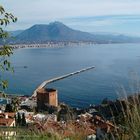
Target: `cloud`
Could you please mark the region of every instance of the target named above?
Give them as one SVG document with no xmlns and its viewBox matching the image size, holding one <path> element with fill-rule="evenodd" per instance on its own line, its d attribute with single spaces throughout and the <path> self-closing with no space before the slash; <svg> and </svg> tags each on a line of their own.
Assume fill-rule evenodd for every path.
<svg viewBox="0 0 140 140">
<path fill-rule="evenodd" d="M 111 15 L 130 14 L 140 14 L 140 1 L 136 0 L 110 0 L 22 0 L 24 1 L 14 0 L 11 1 L 7 0 L 2 0 L 2 2 L 1 3 L 6 6 L 6 8 L 12 11 L 20 18 L 26 20 L 37 20 L 41 21 L 57 19 L 62 18 L 84 16 L 92 16 Z"/>
<path fill-rule="evenodd" d="M 106 16 L 102 16 L 88 17 L 83 17 L 69 18 L 64 20 L 63 22 L 72 28 L 77 29 L 84 31 L 93 32 L 113 32 L 126 34 L 133 35 L 139 35 L 140 37 L 140 27 L 139 29 L 140 21 L 140 15 L 110 15 Z"/>
<path fill-rule="evenodd" d="M 109 15 L 107 16 L 103 16 L 83 17 L 69 18 L 62 20 L 66 23 L 72 26 L 77 25 L 77 26 L 81 24 L 88 26 L 99 26 L 99 27 L 103 26 L 104 28 L 104 26 L 117 25 L 115 26 L 127 23 L 136 22 L 140 22 L 140 15 L 118 15 L 112 16 L 114 15 Z"/>
</svg>

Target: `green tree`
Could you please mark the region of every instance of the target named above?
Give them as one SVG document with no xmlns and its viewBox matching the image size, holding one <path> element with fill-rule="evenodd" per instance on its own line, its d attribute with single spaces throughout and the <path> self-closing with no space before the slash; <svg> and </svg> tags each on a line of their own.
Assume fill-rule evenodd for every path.
<svg viewBox="0 0 140 140">
<path fill-rule="evenodd" d="M 73 120 L 75 118 L 75 114 L 73 110 L 73 109 L 68 106 L 64 104 L 61 104 L 60 107 L 61 108 L 58 113 L 57 115 L 58 121 L 63 120 L 64 121 Z"/>
<path fill-rule="evenodd" d="M 18 110 L 19 104 L 19 100 L 16 96 L 15 98 L 12 98 L 12 102 L 11 103 L 13 112 L 16 112 Z"/>
<path fill-rule="evenodd" d="M 13 109 L 11 104 L 7 104 L 5 108 L 5 112 L 13 112 Z"/>
<path fill-rule="evenodd" d="M 6 98 L 7 97 L 6 93 L 3 92 L 2 94 L 3 98 Z"/>
<path fill-rule="evenodd" d="M 25 112 L 24 114 L 23 112 L 21 122 L 21 126 L 26 126 L 26 125 Z"/>
<path fill-rule="evenodd" d="M 16 125 L 19 126 L 21 125 L 21 118 L 22 120 L 20 113 L 18 111 L 16 119 Z"/>
<path fill-rule="evenodd" d="M 12 13 L 7 13 L 4 8 L 0 5 L 0 43 L 1 41 L 0 50 L 0 74 L 1 72 L 0 77 L 0 86 L 5 89 L 5 87 L 6 89 L 8 85 L 8 81 L 7 80 L 3 80 L 2 77 L 2 72 L 7 71 L 13 70 L 13 67 L 12 69 L 9 59 L 8 61 L 9 56 L 13 53 L 12 50 L 12 48 L 10 46 L 6 45 L 6 39 L 9 37 L 8 32 L 4 31 L 4 27 L 11 23 L 12 22 L 16 22 L 17 20 L 18 19 L 11 14 Z"/>
</svg>

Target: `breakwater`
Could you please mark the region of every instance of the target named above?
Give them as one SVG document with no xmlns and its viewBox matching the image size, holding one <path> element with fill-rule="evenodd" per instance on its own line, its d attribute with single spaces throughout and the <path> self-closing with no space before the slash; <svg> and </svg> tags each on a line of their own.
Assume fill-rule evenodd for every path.
<svg viewBox="0 0 140 140">
<path fill-rule="evenodd" d="M 96 68 L 94 66 L 90 66 L 92 67 L 89 67 L 79 70 L 75 72 L 74 72 L 61 76 L 48 80 L 45 81 L 40 85 L 39 86 L 33 93 L 32 97 L 35 97 L 36 95 L 37 90 L 45 87 L 47 84 L 55 82 L 69 77 L 83 72 Z"/>
</svg>

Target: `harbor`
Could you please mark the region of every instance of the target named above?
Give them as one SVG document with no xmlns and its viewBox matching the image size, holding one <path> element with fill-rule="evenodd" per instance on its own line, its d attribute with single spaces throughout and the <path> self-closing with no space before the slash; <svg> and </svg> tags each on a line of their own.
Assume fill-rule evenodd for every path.
<svg viewBox="0 0 140 140">
<path fill-rule="evenodd" d="M 96 67 L 93 66 L 89 67 L 79 70 L 75 72 L 74 72 L 61 76 L 48 80 L 44 81 L 34 92 L 32 96 L 32 97 L 36 97 L 36 91 L 39 89 L 44 88 L 47 84 L 55 82 L 69 77 L 74 75 L 79 74 L 86 71 L 91 70 L 95 68 Z"/>
</svg>

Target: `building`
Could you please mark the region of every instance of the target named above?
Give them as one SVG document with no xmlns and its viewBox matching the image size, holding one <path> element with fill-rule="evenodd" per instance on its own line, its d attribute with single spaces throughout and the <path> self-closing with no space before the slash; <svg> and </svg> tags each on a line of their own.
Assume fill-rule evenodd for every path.
<svg viewBox="0 0 140 140">
<path fill-rule="evenodd" d="M 42 89 L 38 89 L 37 92 L 37 106 L 39 110 L 44 110 L 47 105 L 57 107 L 58 105 L 58 97 L 57 90 L 49 88 L 40 88 Z"/>
<path fill-rule="evenodd" d="M 7 98 L 0 98 L 0 105 L 4 105 L 9 104 L 11 103 L 11 99 Z"/>
<path fill-rule="evenodd" d="M 15 113 L 11 113 L 8 112 L 4 113 L 0 113 L 0 129 L 1 127 L 0 133 L 0 137 L 4 139 L 10 139 L 12 136 L 12 139 L 15 135 L 16 137 L 16 131 L 15 131 L 12 129 L 8 129 L 6 128 L 15 127 L 16 126 L 15 117 Z"/>
<path fill-rule="evenodd" d="M 45 114 L 47 115 L 43 114 L 35 114 L 37 115 L 33 115 L 33 120 L 36 121 L 40 121 L 53 122 L 57 122 L 57 116 L 53 114 Z"/>
<path fill-rule="evenodd" d="M 96 140 L 96 135 L 94 134 L 87 136 L 87 140 Z"/>
<path fill-rule="evenodd" d="M 16 123 L 15 125 L 15 113 L 0 113 L 0 127 L 15 127 Z"/>
</svg>

